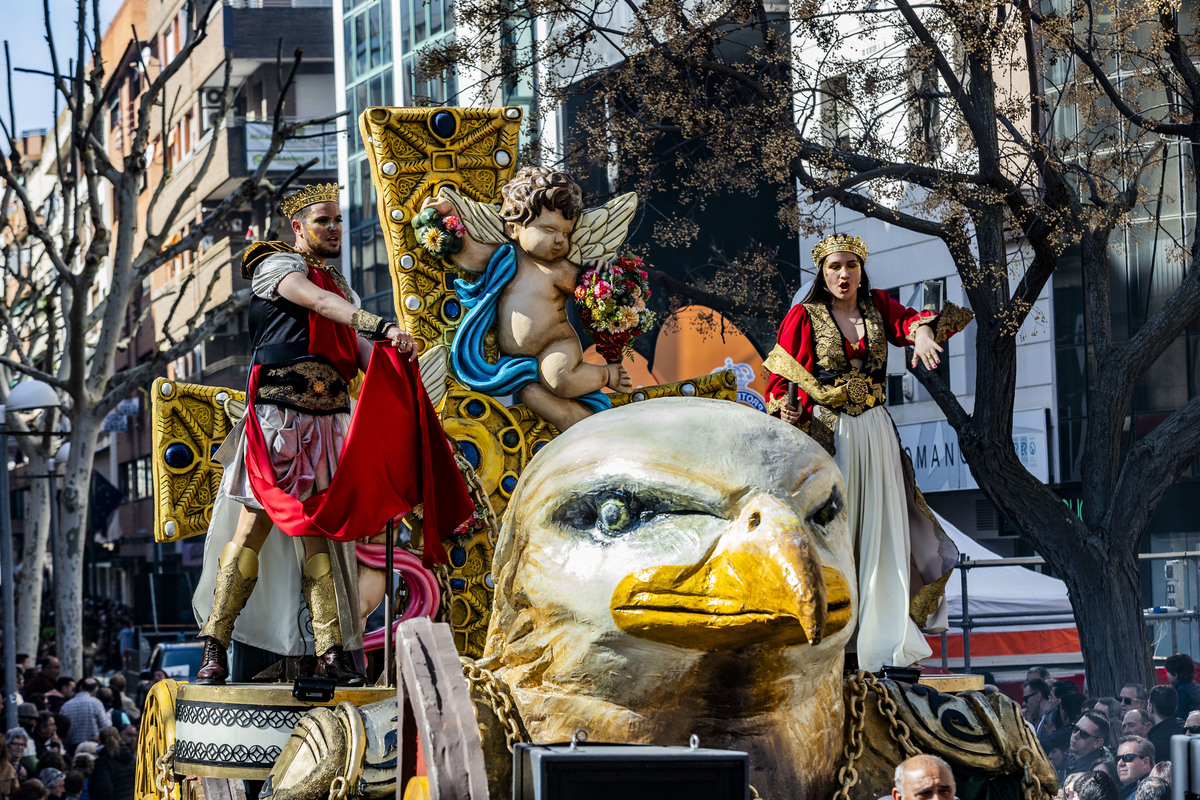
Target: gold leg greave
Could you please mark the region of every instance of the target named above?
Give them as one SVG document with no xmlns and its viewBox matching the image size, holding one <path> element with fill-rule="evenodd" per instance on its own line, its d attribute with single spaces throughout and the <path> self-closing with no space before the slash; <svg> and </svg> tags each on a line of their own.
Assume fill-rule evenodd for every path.
<svg viewBox="0 0 1200 800">
<path fill-rule="evenodd" d="M 212 608 L 209 616 L 200 632 L 200 636 L 212 636 L 226 648 L 230 645 L 233 627 L 237 617 L 245 606 L 257 582 L 258 568 L 258 557 L 255 551 L 230 542 L 223 549 L 220 555 Z"/>
<path fill-rule="evenodd" d="M 315 655 L 319 657 L 325 653 L 332 647 L 342 645 L 342 640 L 337 601 L 329 554 L 321 553 L 307 559 L 302 578 L 302 591 L 312 619 L 314 634 L 314 645 Z"/>
</svg>

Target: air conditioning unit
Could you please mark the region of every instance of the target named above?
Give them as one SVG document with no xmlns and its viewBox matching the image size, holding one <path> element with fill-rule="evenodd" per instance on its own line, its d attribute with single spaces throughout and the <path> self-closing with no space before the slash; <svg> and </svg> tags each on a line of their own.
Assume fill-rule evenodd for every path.
<svg viewBox="0 0 1200 800">
<path fill-rule="evenodd" d="M 210 110 L 219 109 L 223 103 L 223 90 L 218 88 L 205 88 L 201 90 L 201 108 L 205 110 Z"/>
</svg>

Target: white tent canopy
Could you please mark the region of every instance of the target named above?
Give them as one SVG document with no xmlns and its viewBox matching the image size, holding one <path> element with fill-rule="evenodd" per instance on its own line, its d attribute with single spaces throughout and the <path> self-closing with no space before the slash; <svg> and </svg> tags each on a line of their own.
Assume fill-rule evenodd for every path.
<svg viewBox="0 0 1200 800">
<path fill-rule="evenodd" d="M 1001 613 L 1014 615 L 1055 613 L 1056 618 L 1073 617 L 1065 582 L 1022 566 L 1015 566 L 974 567 L 967 570 L 968 609 L 971 616 Z M 998 560 L 1002 557 L 972 539 L 935 512 L 938 520 L 960 551 L 969 560 Z M 961 616 L 963 608 L 961 571 L 956 570 L 947 584 L 945 591 L 951 618 Z M 1052 628 L 1074 627 L 1073 623 L 1036 624 L 1036 617 L 1029 619 L 1030 625 L 1021 627 L 1026 630 Z M 1017 630 L 1011 627 L 975 628 L 972 632 Z"/>
</svg>

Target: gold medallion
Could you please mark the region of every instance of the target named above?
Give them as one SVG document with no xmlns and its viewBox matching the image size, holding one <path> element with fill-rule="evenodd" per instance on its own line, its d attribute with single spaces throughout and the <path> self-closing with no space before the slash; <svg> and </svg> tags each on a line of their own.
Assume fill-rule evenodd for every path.
<svg viewBox="0 0 1200 800">
<path fill-rule="evenodd" d="M 870 393 L 868 381 L 862 377 L 856 375 L 848 380 L 846 384 L 846 392 L 847 398 L 851 403 L 860 405 L 866 401 Z"/>
</svg>

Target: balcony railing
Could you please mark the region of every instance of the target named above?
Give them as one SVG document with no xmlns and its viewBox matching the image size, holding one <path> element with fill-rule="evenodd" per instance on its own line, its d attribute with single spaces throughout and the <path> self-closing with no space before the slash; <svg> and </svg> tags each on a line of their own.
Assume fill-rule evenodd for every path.
<svg viewBox="0 0 1200 800">
<path fill-rule="evenodd" d="M 224 0 L 224 5 L 229 8 L 240 9 L 283 8 L 332 8 L 334 0 Z"/>
</svg>

